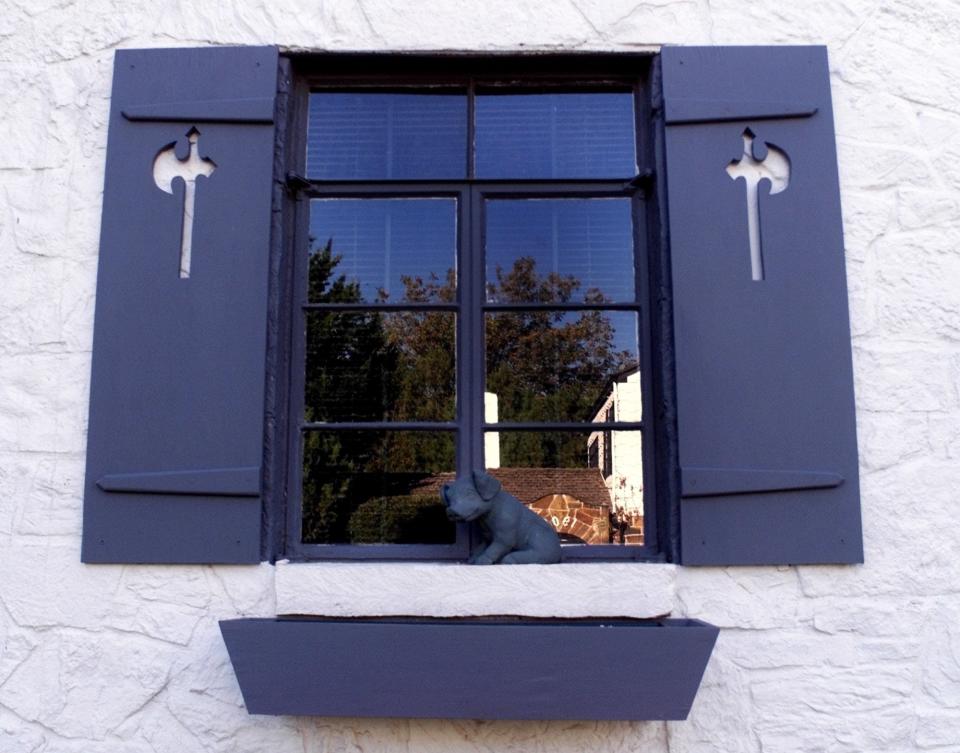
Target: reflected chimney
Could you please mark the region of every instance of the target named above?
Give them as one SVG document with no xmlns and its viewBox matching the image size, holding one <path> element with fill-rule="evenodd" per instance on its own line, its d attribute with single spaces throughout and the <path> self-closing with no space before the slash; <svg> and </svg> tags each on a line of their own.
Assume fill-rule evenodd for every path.
<svg viewBox="0 0 960 753">
<path fill-rule="evenodd" d="M 489 469 L 500 468 L 500 455 L 499 432 L 487 432 L 484 436 L 484 448 L 485 466 Z M 494 423 L 498 421 L 498 396 L 494 393 L 488 392 L 484 392 L 484 421 L 487 423 Z"/>
</svg>

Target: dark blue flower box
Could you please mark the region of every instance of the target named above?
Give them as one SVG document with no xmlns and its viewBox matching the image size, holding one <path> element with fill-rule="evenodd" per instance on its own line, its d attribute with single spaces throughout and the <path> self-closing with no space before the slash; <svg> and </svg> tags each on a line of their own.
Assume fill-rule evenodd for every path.
<svg viewBox="0 0 960 753">
<path fill-rule="evenodd" d="M 220 627 L 249 713 L 256 714 L 350 717 L 402 717 L 494 719 L 679 720 L 687 717 L 718 634 L 717 627 L 692 619 L 629 620 L 623 619 L 553 620 L 518 618 L 471 619 L 344 619 L 295 617 L 275 619 L 242 619 L 222 621 Z"/>
</svg>

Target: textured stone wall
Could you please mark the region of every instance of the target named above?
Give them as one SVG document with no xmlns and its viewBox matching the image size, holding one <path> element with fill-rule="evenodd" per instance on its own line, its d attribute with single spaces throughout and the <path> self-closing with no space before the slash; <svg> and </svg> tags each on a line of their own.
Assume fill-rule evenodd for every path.
<svg viewBox="0 0 960 753">
<path fill-rule="evenodd" d="M 0 5 L 0 191 L 0 709 L 0 751 L 69 753 L 404 751 L 714 751 L 729 753 L 960 751 L 960 559 L 958 505 L 960 437 L 960 218 L 960 9 L 951 0 L 824 0 L 815 3 L 717 0 L 429 0 L 151 1 L 1 0 Z M 672 585 L 674 612 L 710 620 L 724 628 L 689 720 L 681 723 L 501 723 L 248 717 L 215 624 L 222 617 L 275 614 L 274 567 L 86 567 L 79 563 L 81 495 L 97 247 L 112 55 L 116 47 L 275 43 L 297 49 L 644 50 L 661 43 L 828 44 L 830 52 L 851 295 L 867 565 L 855 567 L 677 569 Z"/>
</svg>

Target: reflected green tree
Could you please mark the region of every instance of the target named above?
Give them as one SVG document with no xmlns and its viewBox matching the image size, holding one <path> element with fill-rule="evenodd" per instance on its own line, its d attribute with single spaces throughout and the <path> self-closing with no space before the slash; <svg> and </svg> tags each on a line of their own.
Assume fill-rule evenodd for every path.
<svg viewBox="0 0 960 753">
<path fill-rule="evenodd" d="M 454 336 L 448 315 L 406 313 L 389 318 L 375 311 L 338 312 L 317 309 L 307 313 L 304 412 L 306 422 L 348 422 L 357 420 L 357 410 L 379 409 L 378 415 L 363 415 L 362 420 L 391 420 L 398 416 L 415 420 L 452 420 L 455 411 L 453 358 Z M 454 446 L 450 435 L 430 432 L 310 431 L 303 435 L 302 540 L 317 543 L 354 541 L 358 535 L 365 543 L 377 525 L 371 517 L 378 511 L 386 515 L 380 528 L 384 535 L 407 536 L 412 526 L 402 522 L 413 517 L 430 525 L 420 527 L 419 543 L 450 542 L 453 526 L 437 515 L 438 499 L 418 496 L 403 504 L 396 501 L 426 476 L 455 468 Z M 359 284 L 335 273 L 340 260 L 329 242 L 309 255 L 308 300 L 317 303 L 357 303 L 363 301 Z M 432 381 L 439 386 L 427 392 L 416 382 L 425 367 L 449 375 L 449 379 Z M 391 498 L 396 509 L 386 514 L 385 498 Z M 363 525 L 351 520 L 362 508 Z"/>
</svg>

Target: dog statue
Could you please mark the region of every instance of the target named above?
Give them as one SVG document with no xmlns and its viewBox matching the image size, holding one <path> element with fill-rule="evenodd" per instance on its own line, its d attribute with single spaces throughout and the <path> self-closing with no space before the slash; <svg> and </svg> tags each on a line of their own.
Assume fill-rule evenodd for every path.
<svg viewBox="0 0 960 753">
<path fill-rule="evenodd" d="M 549 523 L 525 506 L 515 497 L 503 490 L 500 481 L 486 473 L 475 470 L 472 474 L 460 477 L 452 484 L 443 484 L 441 496 L 447 509 L 447 517 L 455 521 L 479 522 L 487 546 L 469 559 L 469 564 L 526 564 L 530 563 L 549 564 L 559 562 L 561 555 L 560 539 Z"/>
</svg>

